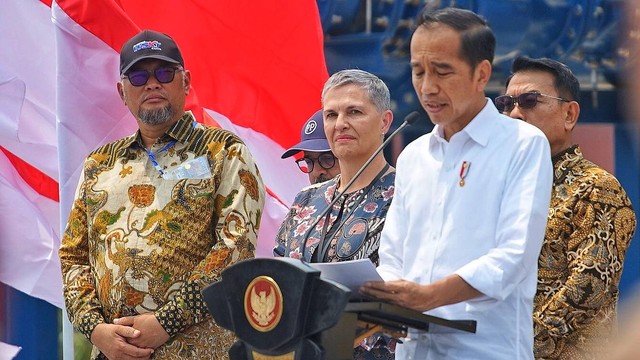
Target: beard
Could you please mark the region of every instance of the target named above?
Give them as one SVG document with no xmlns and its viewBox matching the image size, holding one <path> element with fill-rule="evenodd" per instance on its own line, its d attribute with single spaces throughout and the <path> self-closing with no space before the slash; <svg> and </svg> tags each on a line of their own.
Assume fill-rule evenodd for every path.
<svg viewBox="0 0 640 360">
<path fill-rule="evenodd" d="M 330 177 L 324 174 L 321 174 L 316 178 L 315 183 L 316 184 L 327 181 L 331 179 Z"/>
<path fill-rule="evenodd" d="M 149 125 L 158 125 L 166 123 L 172 119 L 173 111 L 172 107 L 170 104 L 161 108 L 157 108 L 149 110 L 141 109 L 139 111 L 138 116 L 142 123 Z"/>
</svg>

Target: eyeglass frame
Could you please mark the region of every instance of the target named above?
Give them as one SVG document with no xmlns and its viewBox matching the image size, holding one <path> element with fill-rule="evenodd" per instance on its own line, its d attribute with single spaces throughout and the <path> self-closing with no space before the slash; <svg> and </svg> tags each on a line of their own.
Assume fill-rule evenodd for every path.
<svg viewBox="0 0 640 360">
<path fill-rule="evenodd" d="M 315 159 L 313 159 L 308 157 L 304 157 L 297 160 L 295 162 L 298 167 L 302 172 L 307 174 L 312 172 L 314 168 L 314 164 L 317 162 L 323 170 L 328 170 L 334 167 L 336 163 L 336 158 L 334 154 L 330 152 L 326 153 L 322 153 Z M 320 159 L 324 157 L 330 157 L 332 162 L 331 166 L 327 166 L 323 165 Z M 304 170 L 305 166 L 307 169 L 307 171 Z"/>
<path fill-rule="evenodd" d="M 151 71 L 151 70 L 142 69 L 134 70 L 129 71 L 121 76 L 121 79 L 127 78 L 130 84 L 135 87 L 140 87 L 145 86 L 148 82 L 152 75 L 158 82 L 162 84 L 166 84 L 171 83 L 175 79 L 175 75 L 177 71 L 184 71 L 184 68 L 180 66 L 176 67 L 170 66 L 161 66 Z M 131 80 L 130 74 L 135 72 L 146 73 L 147 77 L 145 82 L 139 85 L 134 84 Z M 170 68 L 172 74 L 170 80 L 166 81 L 161 81 L 158 77 L 157 72 L 160 70 L 166 70 Z"/>
<path fill-rule="evenodd" d="M 519 94 L 518 96 L 504 95 L 499 96 L 494 99 L 494 103 L 499 112 L 503 113 L 510 112 L 515 108 L 516 104 L 523 109 L 530 109 L 535 108 L 539 102 L 538 100 L 538 96 L 546 97 L 554 99 L 559 101 L 566 102 L 571 102 L 571 100 L 542 93 L 534 91 Z M 535 94 L 535 102 L 530 106 L 523 106 L 521 103 L 520 98 L 524 96 L 530 96 Z M 508 108 L 506 107 L 501 111 L 498 104 L 499 99 L 504 99 L 508 98 L 512 101 Z"/>
</svg>

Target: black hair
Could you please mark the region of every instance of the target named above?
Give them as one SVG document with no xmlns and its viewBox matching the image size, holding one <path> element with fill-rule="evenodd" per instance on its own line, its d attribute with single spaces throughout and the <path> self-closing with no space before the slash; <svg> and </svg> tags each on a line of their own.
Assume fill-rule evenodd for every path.
<svg viewBox="0 0 640 360">
<path fill-rule="evenodd" d="M 511 70 L 511 74 L 506 81 L 505 88 L 508 87 L 510 81 L 514 74 L 518 72 L 533 70 L 546 72 L 554 75 L 554 85 L 560 97 L 573 101 L 579 101 L 580 91 L 580 85 L 577 78 L 568 66 L 558 61 L 547 58 L 537 58 L 535 59 L 524 56 L 519 56 L 513 62 Z"/>
<path fill-rule="evenodd" d="M 426 5 L 421 12 L 418 19 L 416 29 L 423 25 L 428 26 L 435 24 L 442 24 L 450 27 L 457 31 L 460 35 L 461 44 L 459 57 L 467 62 L 473 70 L 482 60 L 488 60 L 491 64 L 494 60 L 496 41 L 493 32 L 484 19 L 477 14 L 469 10 L 449 7 L 441 9 L 434 10 Z"/>
</svg>

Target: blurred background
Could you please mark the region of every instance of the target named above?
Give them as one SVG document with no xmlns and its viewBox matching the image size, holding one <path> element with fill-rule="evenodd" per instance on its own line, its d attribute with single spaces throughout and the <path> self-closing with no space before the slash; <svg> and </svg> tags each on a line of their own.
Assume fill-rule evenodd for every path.
<svg viewBox="0 0 640 360">
<path fill-rule="evenodd" d="M 624 84 L 624 73 L 631 53 L 625 40 L 623 17 L 626 1 L 616 0 L 495 0 L 444 1 L 422 0 L 317 0 L 325 38 L 325 53 L 327 66 L 330 73 L 346 68 L 355 67 L 375 73 L 387 83 L 392 91 L 393 106 L 398 119 L 402 119 L 409 112 L 420 109 L 410 81 L 409 52 L 410 35 L 419 11 L 425 6 L 440 8 L 452 6 L 469 9 L 483 16 L 495 32 L 497 43 L 493 80 L 488 89 L 489 95 L 493 96 L 501 92 L 513 59 L 519 55 L 534 57 L 548 57 L 567 63 L 579 77 L 584 94 L 582 120 L 586 122 L 607 122 L 621 120 L 617 110 L 617 96 Z"/>
</svg>

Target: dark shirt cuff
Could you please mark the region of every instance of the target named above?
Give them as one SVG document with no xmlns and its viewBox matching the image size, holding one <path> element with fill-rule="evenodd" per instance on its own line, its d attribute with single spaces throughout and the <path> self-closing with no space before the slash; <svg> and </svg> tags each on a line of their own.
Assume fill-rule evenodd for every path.
<svg viewBox="0 0 640 360">
<path fill-rule="evenodd" d="M 155 315 L 160 324 L 164 329 L 170 337 L 172 337 L 181 332 L 187 327 L 186 321 L 181 315 L 183 311 L 177 307 L 173 301 L 168 303 L 156 312 Z"/>
<path fill-rule="evenodd" d="M 104 323 L 104 319 L 99 314 L 95 313 L 91 313 L 86 315 L 81 319 L 79 324 L 76 326 L 78 331 L 84 335 L 90 342 L 91 339 L 91 335 L 96 326 L 100 324 Z"/>
</svg>

